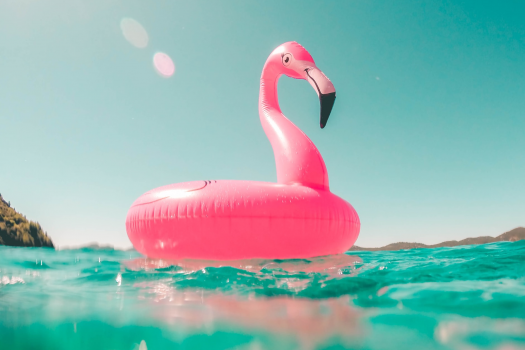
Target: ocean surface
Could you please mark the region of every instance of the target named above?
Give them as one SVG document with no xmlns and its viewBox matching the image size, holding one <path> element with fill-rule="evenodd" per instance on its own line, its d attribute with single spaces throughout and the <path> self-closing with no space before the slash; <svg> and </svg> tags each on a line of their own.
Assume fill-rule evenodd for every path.
<svg viewBox="0 0 525 350">
<path fill-rule="evenodd" d="M 54 251 L 50 249 L 0 247 L 0 349 L 118 349 L 133 350 L 184 349 L 331 349 L 497 349 L 502 350 L 525 349 L 525 240 L 450 248 L 420 249 L 391 252 L 358 252 L 306 260 L 248 260 L 225 264 L 209 261 L 157 261 L 146 259 L 136 252 L 88 249 Z"/>
</svg>

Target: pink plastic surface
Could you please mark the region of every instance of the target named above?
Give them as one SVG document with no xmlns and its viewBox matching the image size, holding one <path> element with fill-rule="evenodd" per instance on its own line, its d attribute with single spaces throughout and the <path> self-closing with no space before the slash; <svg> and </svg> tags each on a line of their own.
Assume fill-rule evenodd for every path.
<svg viewBox="0 0 525 350">
<path fill-rule="evenodd" d="M 138 251 L 151 258 L 174 259 L 182 258 L 228 260 L 256 258 L 282 259 L 289 258 L 303 258 L 342 253 L 349 249 L 356 241 L 360 230 L 360 222 L 357 213 L 349 203 L 330 192 L 327 171 L 322 156 L 309 138 L 281 113 L 277 97 L 277 81 L 282 74 L 295 78 L 308 80 L 319 94 L 335 93 L 335 89 L 329 79 L 318 69 L 309 53 L 297 43 L 290 42 L 282 45 L 272 52 L 263 69 L 260 86 L 259 111 L 261 122 L 274 151 L 278 183 L 221 180 L 187 182 L 160 187 L 144 194 L 134 202 L 128 213 L 126 227 L 129 238 Z"/>
</svg>

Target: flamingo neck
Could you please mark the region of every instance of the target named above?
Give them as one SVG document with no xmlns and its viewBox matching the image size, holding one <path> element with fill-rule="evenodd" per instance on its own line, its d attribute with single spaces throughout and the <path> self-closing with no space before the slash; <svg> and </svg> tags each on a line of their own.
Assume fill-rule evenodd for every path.
<svg viewBox="0 0 525 350">
<path fill-rule="evenodd" d="M 310 139 L 296 126 L 282 114 L 278 101 L 277 88 L 278 79 L 282 75 L 276 66 L 266 63 L 261 77 L 259 101 L 259 113 L 262 126 L 273 148 L 276 165 L 278 183 L 290 185 L 298 184 L 329 191 L 329 184 L 328 175 L 324 161 L 319 151 Z"/>
</svg>

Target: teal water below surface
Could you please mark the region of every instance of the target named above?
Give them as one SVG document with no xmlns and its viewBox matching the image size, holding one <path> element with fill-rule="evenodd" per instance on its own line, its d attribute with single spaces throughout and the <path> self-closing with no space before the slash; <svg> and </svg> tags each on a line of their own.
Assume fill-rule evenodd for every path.
<svg viewBox="0 0 525 350">
<path fill-rule="evenodd" d="M 209 261 L 158 261 L 146 259 L 136 252 L 86 249 L 54 251 L 50 249 L 0 247 L 0 349 L 123 349 L 127 350 L 188 349 L 459 349 L 525 349 L 525 241 L 450 248 L 420 249 L 392 252 L 362 252 L 304 260 L 252 260 L 224 263 Z"/>
</svg>

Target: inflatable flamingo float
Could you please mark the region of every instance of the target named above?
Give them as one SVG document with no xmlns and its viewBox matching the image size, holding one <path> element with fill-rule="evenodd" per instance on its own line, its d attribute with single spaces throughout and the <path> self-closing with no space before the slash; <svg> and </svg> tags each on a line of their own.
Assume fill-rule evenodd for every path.
<svg viewBox="0 0 525 350">
<path fill-rule="evenodd" d="M 322 157 L 315 145 L 304 133 L 282 114 L 277 98 L 277 82 L 281 75 L 307 80 L 314 88 L 320 99 L 320 126 L 324 129 L 335 100 L 335 89 L 330 80 L 317 68 L 312 57 L 302 46 L 295 42 L 289 42 L 280 46 L 271 53 L 264 66 L 260 82 L 259 113 L 262 126 L 273 148 L 276 164 L 278 183 L 227 180 L 195 181 L 164 186 L 145 193 L 132 204 L 127 216 L 126 227 L 129 238 L 136 249 L 147 257 L 165 259 L 197 259 L 230 260 L 254 258 L 284 259 L 291 258 L 305 258 L 342 253 L 349 249 L 357 239 L 360 228 L 359 216 L 349 203 L 330 192 L 327 171 Z"/>
</svg>

